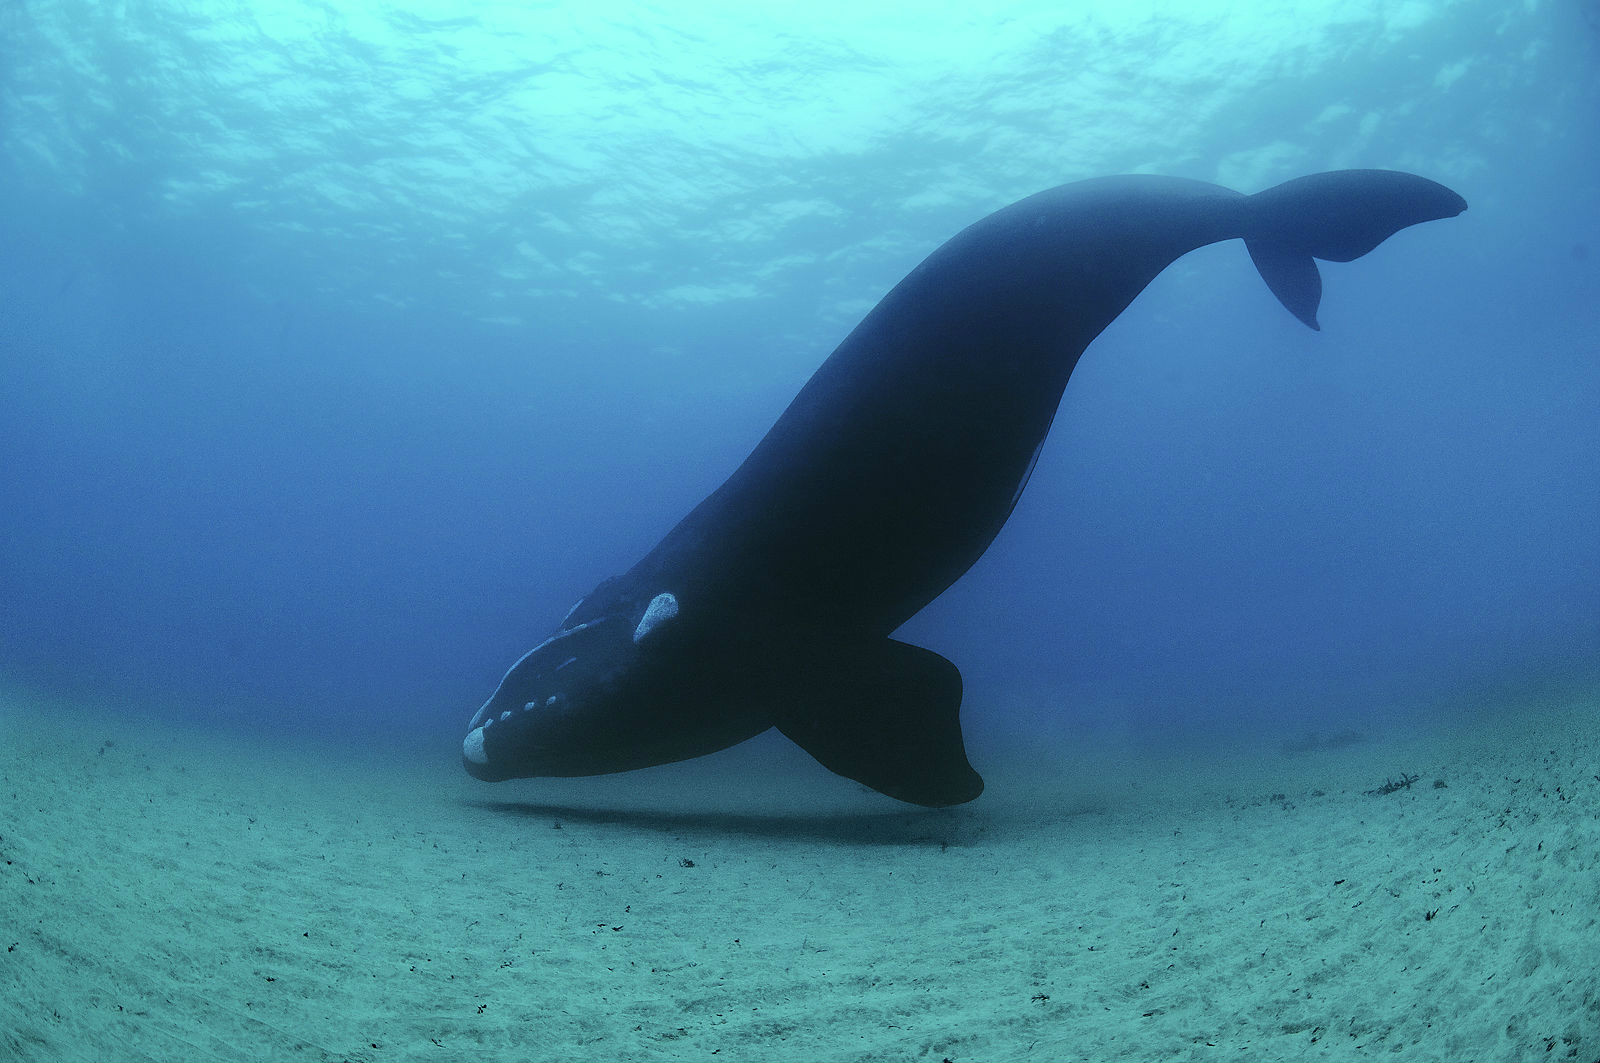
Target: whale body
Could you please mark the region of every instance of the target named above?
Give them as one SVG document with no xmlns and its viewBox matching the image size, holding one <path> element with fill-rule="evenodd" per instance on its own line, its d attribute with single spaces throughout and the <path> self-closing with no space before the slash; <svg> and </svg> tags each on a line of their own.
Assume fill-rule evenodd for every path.
<svg viewBox="0 0 1600 1063">
<path fill-rule="evenodd" d="M 1302 177 L 1250 196 L 1200 181 L 1145 175 L 1100 178 L 1064 185 L 1019 201 L 976 222 L 939 247 L 886 295 L 825 361 L 745 461 L 628 572 L 604 581 L 576 605 L 551 635 L 515 663 L 470 723 L 462 748 L 463 767 L 480 780 L 601 774 L 684 760 L 728 747 L 775 726 L 831 770 L 900 800 L 933 807 L 970 801 L 984 788 L 965 751 L 958 717 L 963 687 L 957 667 L 932 651 L 894 640 L 890 634 L 965 573 L 995 538 L 1025 486 L 1072 371 L 1085 348 L 1166 266 L 1190 250 L 1225 239 L 1243 239 L 1263 280 L 1288 310 L 1314 330 L 1322 285 L 1315 260 L 1350 261 L 1406 226 L 1459 215 L 1467 203 L 1450 188 L 1394 170 L 1344 170 Z"/>
</svg>

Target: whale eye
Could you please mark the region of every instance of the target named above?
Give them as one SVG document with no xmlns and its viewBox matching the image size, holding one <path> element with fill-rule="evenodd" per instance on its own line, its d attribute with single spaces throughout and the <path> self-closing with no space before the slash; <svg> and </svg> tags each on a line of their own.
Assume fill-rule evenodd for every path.
<svg viewBox="0 0 1600 1063">
<path fill-rule="evenodd" d="M 664 592 L 655 596 L 646 609 L 633 634 L 632 639 L 636 644 L 646 637 L 659 625 L 676 617 L 679 610 L 677 599 L 670 592 Z"/>
</svg>

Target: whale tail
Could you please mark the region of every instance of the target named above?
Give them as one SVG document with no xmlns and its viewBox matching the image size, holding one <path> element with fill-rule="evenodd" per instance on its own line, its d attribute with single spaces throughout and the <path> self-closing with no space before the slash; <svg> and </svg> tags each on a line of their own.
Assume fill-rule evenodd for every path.
<svg viewBox="0 0 1600 1063">
<path fill-rule="evenodd" d="M 1452 190 L 1431 180 L 1407 173 L 1381 170 L 1340 170 L 1293 179 L 1249 197 L 1249 227 L 1243 239 L 1263 280 L 1286 308 L 1311 329 L 1320 329 L 1316 317 L 1323 285 L 1314 259 L 1343 262 L 1361 257 L 1401 229 L 1420 223 L 1456 216 L 1467 208 L 1465 200 Z"/>
</svg>

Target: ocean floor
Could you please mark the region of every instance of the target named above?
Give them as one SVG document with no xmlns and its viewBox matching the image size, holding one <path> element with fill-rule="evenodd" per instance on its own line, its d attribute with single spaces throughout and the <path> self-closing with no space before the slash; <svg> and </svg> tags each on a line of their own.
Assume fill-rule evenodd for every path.
<svg viewBox="0 0 1600 1063">
<path fill-rule="evenodd" d="M 830 775 L 780 743 L 760 742 L 696 763 L 606 779 L 473 783 L 444 748 L 428 756 L 215 735 L 12 696 L 0 710 L 0 1059 L 732 1059 L 769 1060 L 1365 1059 L 1596 1060 L 1600 1047 L 1600 698 L 1566 698 L 1472 714 L 1472 722 L 1293 752 L 1277 746 L 1160 757 L 1103 749 L 981 763 L 990 790 L 972 806 L 936 812 L 910 810 Z M 1367 793 L 1406 773 L 1418 778 L 1386 794 Z"/>
</svg>

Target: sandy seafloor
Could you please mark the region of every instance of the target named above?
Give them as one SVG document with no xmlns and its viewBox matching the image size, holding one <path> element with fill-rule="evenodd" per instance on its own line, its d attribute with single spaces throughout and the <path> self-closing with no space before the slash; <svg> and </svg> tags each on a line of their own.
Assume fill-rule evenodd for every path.
<svg viewBox="0 0 1600 1063">
<path fill-rule="evenodd" d="M 1402 727 L 1352 747 L 1291 755 L 1270 744 L 1183 756 L 1038 748 L 982 763 L 990 790 L 975 804 L 941 812 L 913 811 L 834 777 L 771 740 L 688 765 L 602 779 L 475 784 L 442 749 L 433 756 L 214 734 L 13 695 L 0 705 L 0 1056 L 9 1059 L 997 1059 L 1600 1059 L 1600 696 L 1569 695 L 1481 710 L 1450 725 Z M 1363 793 L 1406 771 L 1421 779 L 1386 797 Z"/>
</svg>

